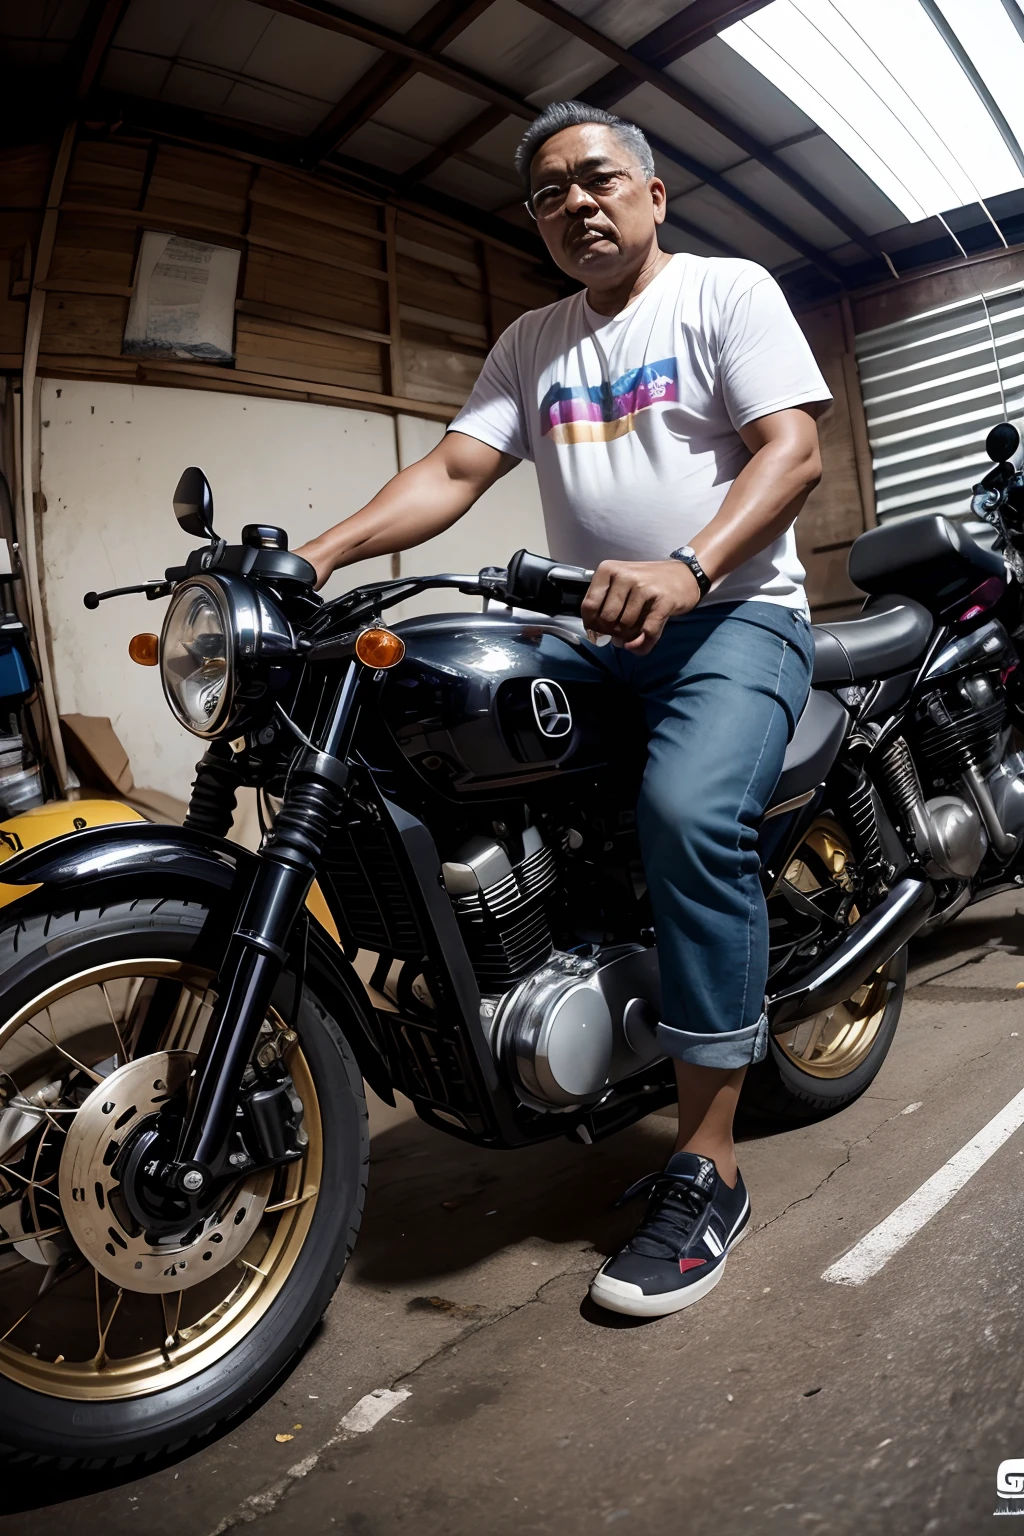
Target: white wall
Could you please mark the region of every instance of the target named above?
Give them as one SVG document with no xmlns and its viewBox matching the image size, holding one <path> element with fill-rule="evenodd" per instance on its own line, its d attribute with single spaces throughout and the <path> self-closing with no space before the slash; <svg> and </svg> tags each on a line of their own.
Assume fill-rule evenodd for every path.
<svg viewBox="0 0 1024 1536">
<path fill-rule="evenodd" d="M 81 604 L 84 591 L 139 583 L 184 560 L 192 544 L 175 523 L 170 500 L 180 472 L 190 463 L 202 465 L 212 485 L 218 531 L 235 540 L 243 523 L 263 521 L 286 527 L 293 547 L 362 506 L 400 466 L 427 453 L 442 433 L 434 422 L 347 409 L 194 390 L 46 379 L 42 387 L 42 569 L 60 712 L 109 716 L 128 753 L 137 783 L 185 798 L 203 745 L 175 724 L 163 698 L 156 669 L 138 667 L 127 658 L 127 641 L 139 630 L 159 631 L 166 603 L 137 596 L 112 600 L 91 613 Z M 403 572 L 475 569 L 504 562 L 517 547 L 545 548 L 533 466 L 522 465 L 494 487 L 460 525 L 402 558 Z M 388 579 L 391 561 L 384 557 L 336 574 L 325 588 L 328 598 L 359 582 Z M 456 594 L 453 599 L 417 599 L 415 612 L 474 605 Z"/>
<path fill-rule="evenodd" d="M 514 552 L 523 546 L 537 553 L 547 553 L 547 544 L 534 466 L 525 461 L 496 483 L 458 523 L 437 537 L 401 555 L 402 576 L 443 572 L 474 573 L 486 565 L 505 565 Z M 432 449 L 445 433 L 441 423 L 404 415 L 396 420 L 399 464 L 403 468 L 421 458 Z M 480 600 L 456 593 L 425 593 L 393 610 L 398 617 L 442 611 L 480 609 Z"/>
</svg>

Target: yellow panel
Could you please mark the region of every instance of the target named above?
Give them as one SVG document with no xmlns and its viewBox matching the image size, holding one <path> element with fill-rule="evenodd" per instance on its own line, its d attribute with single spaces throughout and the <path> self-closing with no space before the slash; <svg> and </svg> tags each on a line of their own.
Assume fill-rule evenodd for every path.
<svg viewBox="0 0 1024 1536">
<path fill-rule="evenodd" d="M 37 846 L 54 838 L 89 827 L 145 820 L 140 813 L 116 800 L 84 800 L 71 802 L 63 801 L 45 804 L 0 822 L 0 862 L 25 849 Z"/>
<path fill-rule="evenodd" d="M 83 828 L 146 820 L 137 811 L 115 800 L 84 800 L 73 802 L 56 802 L 37 807 L 0 823 L 0 863 L 22 851 Z M 341 944 L 339 932 L 318 883 L 314 882 L 307 898 L 307 908 L 335 942 Z M 16 886 L 0 884 L 0 909 L 39 887 L 35 885 Z"/>
<path fill-rule="evenodd" d="M 83 800 L 74 802 L 60 801 L 36 807 L 0 823 L 0 863 L 18 853 L 64 835 L 89 827 L 145 820 L 137 811 L 115 800 Z M 0 885 L 0 908 L 7 906 L 39 887 L 35 885 Z"/>
<path fill-rule="evenodd" d="M 318 883 L 314 881 L 309 893 L 306 904 L 308 909 L 326 931 L 340 947 L 341 941 L 339 932 Z"/>
</svg>

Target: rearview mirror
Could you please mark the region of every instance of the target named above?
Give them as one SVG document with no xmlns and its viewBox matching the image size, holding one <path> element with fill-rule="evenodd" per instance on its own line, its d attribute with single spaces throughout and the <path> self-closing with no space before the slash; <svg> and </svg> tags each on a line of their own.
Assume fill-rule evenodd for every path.
<svg viewBox="0 0 1024 1536">
<path fill-rule="evenodd" d="M 213 500 L 211 487 L 203 471 L 196 466 L 191 466 L 183 472 L 176 487 L 173 498 L 173 510 L 181 528 L 194 537 L 212 540 L 216 538 L 213 525 Z"/>
<path fill-rule="evenodd" d="M 1009 422 L 1001 422 L 991 429 L 986 440 L 986 454 L 996 464 L 1009 463 L 1018 472 L 1024 465 L 1024 446 L 1018 424 Z"/>
</svg>

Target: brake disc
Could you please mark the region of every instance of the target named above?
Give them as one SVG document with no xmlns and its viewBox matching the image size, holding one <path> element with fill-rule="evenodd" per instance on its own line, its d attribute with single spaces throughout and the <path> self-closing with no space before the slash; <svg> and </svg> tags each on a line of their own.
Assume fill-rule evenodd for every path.
<svg viewBox="0 0 1024 1536">
<path fill-rule="evenodd" d="M 226 1192 L 221 1204 L 183 1238 L 168 1238 L 152 1244 L 131 1217 L 113 1171 L 122 1150 L 139 1126 L 184 1087 L 196 1057 L 190 1051 L 158 1052 L 125 1064 L 100 1081 L 74 1116 L 61 1157 L 58 1183 L 63 1214 L 69 1233 L 85 1258 L 106 1278 L 126 1290 L 148 1293 L 182 1291 L 200 1283 L 239 1257 L 261 1220 L 273 1182 L 273 1171 L 252 1175 Z"/>
</svg>

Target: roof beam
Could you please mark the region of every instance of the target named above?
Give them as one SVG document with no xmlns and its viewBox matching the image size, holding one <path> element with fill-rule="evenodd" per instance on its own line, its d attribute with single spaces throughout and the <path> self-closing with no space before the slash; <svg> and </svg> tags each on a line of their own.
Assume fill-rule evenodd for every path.
<svg viewBox="0 0 1024 1536">
<path fill-rule="evenodd" d="M 575 36 L 616 64 L 631 76 L 631 89 L 639 81 L 649 85 L 700 119 L 795 190 L 808 204 L 842 231 L 869 255 L 882 259 L 881 247 L 846 214 L 770 148 L 689 89 L 646 60 L 625 49 L 552 0 L 519 0 L 523 6 Z M 691 6 L 682 16 L 689 16 L 695 7 Z"/>
<path fill-rule="evenodd" d="M 88 13 L 82 29 L 81 64 L 75 91 L 75 104 L 80 103 L 87 97 L 99 75 L 114 35 L 127 8 L 128 0 L 95 0 Z"/>
<path fill-rule="evenodd" d="M 362 42 L 410 62 L 416 70 L 492 105 L 503 107 L 508 114 L 530 120 L 536 111 L 517 97 L 472 69 L 444 59 L 420 46 L 408 43 L 403 36 L 336 7 L 327 0 L 252 0 L 261 7 Z"/>
<path fill-rule="evenodd" d="M 418 70 L 525 121 L 532 121 L 538 109 L 472 70 L 442 59 L 393 32 L 329 4 L 327 0 L 253 0 L 262 7 L 370 44 L 414 64 Z M 733 202 L 755 221 L 819 268 L 830 280 L 842 287 L 845 275 L 834 261 L 714 170 L 656 136 L 648 135 L 652 147 Z M 238 142 L 253 138 L 243 128 L 233 129 L 223 124 L 220 131 Z M 298 154 L 278 145 L 275 157 L 298 162 Z M 706 12 L 711 0 L 695 0 L 683 18 L 699 6 Z M 193 114 L 209 133 L 212 121 L 203 114 Z M 651 37 L 664 32 L 660 27 Z"/>
<path fill-rule="evenodd" d="M 682 233 L 718 250 L 725 256 L 739 259 L 743 259 L 741 252 L 718 236 L 711 234 L 689 220 L 666 209 L 665 222 Z"/>
<path fill-rule="evenodd" d="M 646 133 L 648 140 L 655 152 L 683 168 L 743 210 L 762 227 L 797 251 L 840 287 L 845 286 L 845 275 L 841 267 L 826 253 L 818 249 L 721 175 L 654 133 Z"/>
<path fill-rule="evenodd" d="M 994 97 L 935 0 L 920 0 L 921 5 L 960 67 L 987 112 L 1020 172 L 1024 175 L 1024 152 Z"/>
<path fill-rule="evenodd" d="M 300 156 L 303 164 L 314 165 L 334 152 L 414 76 L 418 69 L 412 62 L 384 54 L 345 95 L 336 105 L 310 137 Z M 494 0 L 439 0 L 403 36 L 405 43 L 439 53 L 490 7 Z"/>
<path fill-rule="evenodd" d="M 444 163 L 480 141 L 488 133 L 507 119 L 508 114 L 498 107 L 488 107 L 470 122 L 451 136 L 408 170 L 398 180 L 398 185 L 405 190 L 425 180 Z"/>
<path fill-rule="evenodd" d="M 219 149 L 253 163 L 299 170 L 294 145 L 282 139 L 261 136 L 258 131 L 184 107 L 111 92 L 94 92 L 89 102 L 89 119 L 107 121 L 203 149 Z M 410 196 L 392 196 L 394 182 L 383 171 L 343 161 L 326 163 L 324 170 L 342 171 L 351 191 L 360 181 L 368 193 L 415 214 L 436 214 L 465 231 L 543 260 L 545 253 L 538 235 L 455 199 L 425 189 Z M 340 185 L 341 177 L 330 177 L 331 184 Z"/>
<path fill-rule="evenodd" d="M 722 175 L 687 153 L 654 134 L 646 133 L 648 140 L 655 151 L 695 176 L 740 208 L 756 222 L 802 255 L 839 286 L 845 285 L 845 273 L 828 255 L 811 244 L 790 227 L 756 202 Z M 501 116 L 485 113 L 450 138 L 397 181 L 396 186 L 406 191 L 422 176 L 429 175 L 449 158 L 461 153 L 502 120 Z M 710 242 L 722 244 L 716 237 L 691 226 L 688 231 Z"/>
<path fill-rule="evenodd" d="M 666 158 L 683 167 L 739 207 L 765 229 L 774 234 L 816 266 L 833 282 L 843 287 L 845 279 L 842 269 L 828 256 L 714 170 L 655 135 L 647 134 L 652 146 Z M 687 51 L 686 37 L 698 37 L 703 42 L 703 30 L 712 25 L 712 12 L 720 18 L 720 26 L 762 7 L 769 0 L 744 0 L 744 4 L 726 4 L 724 0 L 695 0 L 691 6 L 670 22 L 656 29 L 633 47 L 636 55 L 648 44 L 662 53 L 670 47 Z M 449 158 L 463 152 L 501 121 L 500 113 L 487 110 L 435 149 L 402 177 L 397 184 L 406 189 L 432 173 Z M 523 0 L 530 8 L 554 21 L 560 26 L 587 41 L 599 37 L 603 51 L 618 47 L 549 0 Z M 835 222 L 846 231 L 851 222 L 835 208 Z M 520 117 L 534 118 L 537 110 L 523 101 Z M 638 75 L 621 68 L 630 90 Z M 685 34 L 678 31 L 680 23 L 697 11 Z M 764 147 L 745 134 L 749 143 L 764 153 Z M 812 202 L 821 195 L 807 184 Z M 786 166 L 786 179 L 798 175 Z M 706 103 L 700 103 L 703 112 L 714 112 Z M 664 77 L 674 92 L 678 83 Z M 669 27 L 678 29 L 669 40 L 667 31 Z M 745 132 L 731 125 L 729 134 Z M 646 60 L 636 57 L 637 66 L 644 67 Z M 868 238 L 858 231 L 858 244 Z M 716 114 L 724 127 L 725 119 Z M 588 91 L 583 99 L 591 99 Z"/>
<path fill-rule="evenodd" d="M 687 8 L 668 20 L 646 37 L 645 43 L 660 64 L 665 64 L 700 46 L 719 34 L 724 28 L 750 16 L 766 6 L 771 0 L 693 0 Z"/>
<path fill-rule="evenodd" d="M 629 52 L 649 63 L 662 68 L 710 40 L 726 27 L 755 13 L 766 6 L 771 0 L 694 0 L 691 5 L 634 43 Z M 631 76 L 624 68 L 618 67 L 605 75 L 584 93 L 584 98 L 593 105 L 612 106 L 633 87 Z"/>
</svg>

